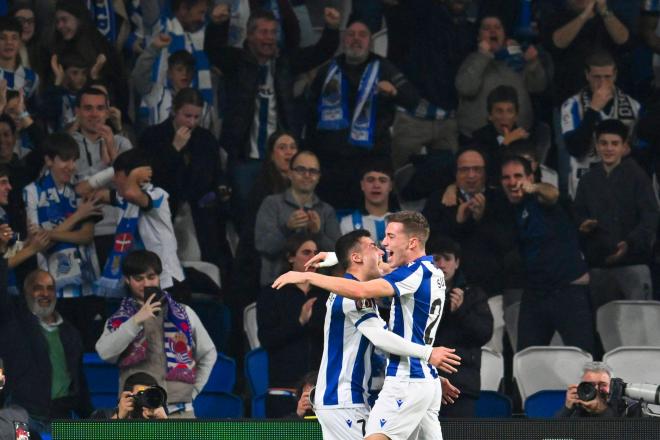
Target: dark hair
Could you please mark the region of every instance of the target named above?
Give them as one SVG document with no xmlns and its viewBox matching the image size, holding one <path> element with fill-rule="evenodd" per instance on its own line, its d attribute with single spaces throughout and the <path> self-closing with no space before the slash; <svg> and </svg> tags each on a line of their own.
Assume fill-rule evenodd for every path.
<svg viewBox="0 0 660 440">
<path fill-rule="evenodd" d="M 15 136 L 17 128 L 16 125 L 14 121 L 11 117 L 4 113 L 3 112 L 0 116 L 0 123 L 4 123 L 8 125 L 9 125 L 11 131 Z"/>
<path fill-rule="evenodd" d="M 533 172 L 532 165 L 530 161 L 523 157 L 515 155 L 506 155 L 502 160 L 501 166 L 502 168 L 507 165 L 511 163 L 519 164 L 523 167 L 525 175 L 528 176 L 534 173 Z"/>
<path fill-rule="evenodd" d="M 613 56 L 609 52 L 601 50 L 592 53 L 586 57 L 585 62 L 585 68 L 588 73 L 591 67 L 600 67 L 613 66 L 616 70 L 616 62 Z"/>
<path fill-rule="evenodd" d="M 274 194 L 282 192 L 287 189 L 289 182 L 287 178 L 282 176 L 280 172 L 276 167 L 272 159 L 274 148 L 278 140 L 283 136 L 290 136 L 295 142 L 297 146 L 299 143 L 294 134 L 287 130 L 280 129 L 273 133 L 268 138 L 266 148 L 266 160 L 263 161 L 260 172 L 254 187 L 257 188 L 269 188 L 271 194 Z"/>
<path fill-rule="evenodd" d="M 598 138 L 604 134 L 610 134 L 617 135 L 622 138 L 623 143 L 627 141 L 629 132 L 629 128 L 621 121 L 617 119 L 609 119 L 600 122 L 595 129 L 595 139 L 598 140 Z"/>
<path fill-rule="evenodd" d="M 376 172 L 384 174 L 393 179 L 394 171 L 392 166 L 391 161 L 383 159 L 374 159 L 366 162 L 360 169 L 360 175 L 362 179 L 367 173 L 372 172 Z"/>
<path fill-rule="evenodd" d="M 203 2 L 205 3 L 209 3 L 209 0 L 172 0 L 171 5 L 171 9 L 173 13 L 176 13 L 180 7 L 184 5 L 188 8 L 191 8 L 197 4 Z"/>
<path fill-rule="evenodd" d="M 89 68 L 90 66 L 88 62 L 81 56 L 77 52 L 73 51 L 66 51 L 59 55 L 58 56 L 58 60 L 61 65 L 65 69 L 72 67 L 81 68 Z"/>
<path fill-rule="evenodd" d="M 126 151 L 118 155 L 113 163 L 113 168 L 115 172 L 124 172 L 127 176 L 136 168 L 144 166 L 150 166 L 151 164 L 149 158 L 142 149 L 134 148 Z"/>
<path fill-rule="evenodd" d="M 298 152 L 291 158 L 290 165 L 290 169 L 292 169 L 294 163 L 300 155 L 308 155 L 314 157 L 320 164 L 320 161 L 317 155 L 313 152 L 309 150 L 298 150 Z"/>
<path fill-rule="evenodd" d="M 162 263 L 159 257 L 156 253 L 146 250 L 137 250 L 131 252 L 125 257 L 121 267 L 123 275 L 127 277 L 145 273 L 151 269 L 159 275 L 162 273 Z"/>
<path fill-rule="evenodd" d="M 76 141 L 68 133 L 62 132 L 58 132 L 48 135 L 43 144 L 44 155 L 52 160 L 58 157 L 64 161 L 73 159 L 77 160 L 80 155 L 79 147 Z"/>
<path fill-rule="evenodd" d="M 133 387 L 137 385 L 145 385 L 151 387 L 159 386 L 155 378 L 149 374 L 144 372 L 138 372 L 131 375 L 125 380 L 124 384 L 123 391 L 132 391 Z"/>
<path fill-rule="evenodd" d="M 265 20 L 274 22 L 278 21 L 276 17 L 273 12 L 265 9 L 258 9 L 250 14 L 246 26 L 246 34 L 248 35 L 254 32 L 257 26 L 257 20 Z"/>
<path fill-rule="evenodd" d="M 421 247 L 424 247 L 427 240 L 428 240 L 430 228 L 427 220 L 420 212 L 412 211 L 402 211 L 390 214 L 386 216 L 386 222 L 390 223 L 394 222 L 403 224 L 404 233 L 416 237 L 421 244 Z"/>
<path fill-rule="evenodd" d="M 288 261 L 288 258 L 295 256 L 295 255 L 302 245 L 308 241 L 312 241 L 318 246 L 318 242 L 314 235 L 307 233 L 297 233 L 287 238 L 284 248 L 284 258 L 286 263 L 285 267 L 289 267 L 290 265 Z"/>
<path fill-rule="evenodd" d="M 80 90 L 77 94 L 76 103 L 76 107 L 80 109 L 82 99 L 84 95 L 104 96 L 106 101 L 106 105 L 109 105 L 109 99 L 108 95 L 104 92 L 93 86 L 88 84 L 87 86 Z"/>
<path fill-rule="evenodd" d="M 187 87 L 182 89 L 177 92 L 172 101 L 172 111 L 175 112 L 181 109 L 184 105 L 189 104 L 202 108 L 203 108 L 204 104 L 204 99 L 199 90 L 192 88 Z"/>
<path fill-rule="evenodd" d="M 0 32 L 6 32 L 4 31 L 13 32 L 17 32 L 20 38 L 22 31 L 22 26 L 19 20 L 12 16 L 0 16 Z"/>
<path fill-rule="evenodd" d="M 505 85 L 500 85 L 492 90 L 487 96 L 487 112 L 490 114 L 493 108 L 496 103 L 512 103 L 517 113 L 519 110 L 519 103 L 518 94 L 515 88 L 511 86 Z"/>
<path fill-rule="evenodd" d="M 337 241 L 335 245 L 335 251 L 340 264 L 344 270 L 348 270 L 351 262 L 350 259 L 350 255 L 359 244 L 361 238 L 366 237 L 371 237 L 370 231 L 363 229 L 356 229 L 341 236 Z"/>
<path fill-rule="evenodd" d="M 531 140 L 527 139 L 521 139 L 511 143 L 508 147 L 508 151 L 510 155 L 525 157 L 527 155 L 531 157 L 534 161 L 538 161 L 538 154 L 537 149 L 535 145 Z"/>
<path fill-rule="evenodd" d="M 11 175 L 11 171 L 8 165 L 6 164 L 0 164 L 0 178 L 5 177 L 10 177 Z"/>
<path fill-rule="evenodd" d="M 429 241 L 427 248 L 427 253 L 432 255 L 441 254 L 445 255 L 449 254 L 453 255 L 456 259 L 460 259 L 462 254 L 460 244 L 448 237 L 442 236 L 433 236 Z"/>
<path fill-rule="evenodd" d="M 478 28 L 476 29 L 480 29 L 482 25 L 484 20 L 488 18 L 494 18 L 498 20 L 499 20 L 505 35 L 505 38 L 508 34 L 507 31 L 506 22 L 502 16 L 494 12 L 496 11 L 490 10 L 486 10 L 484 13 L 479 16 L 478 23 Z"/>
<path fill-rule="evenodd" d="M 168 58 L 168 68 L 171 68 L 176 65 L 184 65 L 185 67 L 194 71 L 196 67 L 196 64 L 194 56 L 186 50 L 178 50 L 171 54 Z"/>
</svg>

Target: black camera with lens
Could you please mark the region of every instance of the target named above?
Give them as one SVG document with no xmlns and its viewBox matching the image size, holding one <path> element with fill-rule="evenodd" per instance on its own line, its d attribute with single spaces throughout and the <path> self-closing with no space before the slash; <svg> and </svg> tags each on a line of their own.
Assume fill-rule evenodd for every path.
<svg viewBox="0 0 660 440">
<path fill-rule="evenodd" d="M 158 386 L 151 386 L 138 391 L 133 394 L 132 397 L 134 401 L 134 405 L 133 418 L 142 418 L 143 408 L 151 409 L 153 410 L 166 405 L 167 396 L 165 390 Z"/>
<path fill-rule="evenodd" d="M 590 382 L 582 382 L 578 385 L 577 390 L 578 398 L 583 401 L 589 401 L 594 400 L 597 396 L 599 392 L 595 385 Z"/>
</svg>

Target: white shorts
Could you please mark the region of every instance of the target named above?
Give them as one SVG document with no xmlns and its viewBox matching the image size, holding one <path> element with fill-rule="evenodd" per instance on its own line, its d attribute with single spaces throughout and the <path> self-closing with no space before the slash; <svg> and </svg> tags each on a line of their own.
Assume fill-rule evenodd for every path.
<svg viewBox="0 0 660 440">
<path fill-rule="evenodd" d="M 387 377 L 370 415 L 367 425 L 367 436 L 378 433 L 383 434 L 393 440 L 421 439 L 428 440 L 442 440 L 442 434 L 438 418 L 442 396 L 440 380 L 430 381 L 402 381 L 398 379 Z"/>
<path fill-rule="evenodd" d="M 369 415 L 368 407 L 347 408 L 316 409 L 315 413 L 321 426 L 324 440 L 363 440 L 366 430 L 366 425 Z"/>
</svg>

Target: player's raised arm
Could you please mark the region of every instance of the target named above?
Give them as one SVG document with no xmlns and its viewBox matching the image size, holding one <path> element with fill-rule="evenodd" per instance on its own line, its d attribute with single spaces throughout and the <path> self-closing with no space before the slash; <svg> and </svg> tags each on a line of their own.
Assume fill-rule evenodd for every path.
<svg viewBox="0 0 660 440">
<path fill-rule="evenodd" d="M 362 282 L 343 278 L 334 277 L 308 272 L 299 272 L 289 271 L 276 279 L 272 285 L 273 289 L 279 289 L 288 284 L 300 284 L 308 282 L 322 289 L 330 291 L 347 298 L 352 299 L 358 299 L 384 297 L 389 297 L 394 296 L 395 292 L 392 286 L 386 281 L 382 279 L 376 279 L 369 281 Z"/>
</svg>

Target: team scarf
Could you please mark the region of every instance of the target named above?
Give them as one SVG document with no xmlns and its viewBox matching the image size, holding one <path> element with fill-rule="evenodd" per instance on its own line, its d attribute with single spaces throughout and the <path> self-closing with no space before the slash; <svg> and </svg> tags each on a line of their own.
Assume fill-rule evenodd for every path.
<svg viewBox="0 0 660 440">
<path fill-rule="evenodd" d="M 606 116 L 606 119 L 617 119 L 624 123 L 626 126 L 631 127 L 635 122 L 637 115 L 636 115 L 630 98 L 618 88 L 615 88 L 613 96 L 612 103 L 606 107 L 610 106 L 610 109 Z M 590 105 L 592 93 L 588 87 L 585 87 L 579 94 L 579 98 L 580 104 L 579 108 L 580 114 L 580 120 L 582 120 L 585 111 Z M 602 113 L 605 113 L 604 108 Z"/>
<path fill-rule="evenodd" d="M 48 271 L 54 278 L 58 295 L 63 297 L 65 288 L 71 288 L 82 293 L 81 285 L 85 282 L 93 282 L 96 278 L 96 273 L 92 260 L 90 246 L 80 246 L 70 243 L 58 241 L 50 248 L 42 252 L 47 261 Z M 63 191 L 59 193 L 51 174 L 48 170 L 41 178 L 34 182 L 37 195 L 37 214 L 39 226 L 45 229 L 53 229 L 76 211 L 77 205 L 75 191 L 71 185 L 64 185 Z"/>
<path fill-rule="evenodd" d="M 399 111 L 405 112 L 411 116 L 421 119 L 434 121 L 435 120 L 439 121 L 444 120 L 453 115 L 449 112 L 448 112 L 439 106 L 432 104 L 428 100 L 421 98 L 417 105 L 413 110 L 409 110 L 402 107 L 397 107 L 398 112 Z"/>
<path fill-rule="evenodd" d="M 113 246 L 105 263 L 101 276 L 97 282 L 97 290 L 99 295 L 109 297 L 115 297 L 123 294 L 122 277 L 123 276 L 121 268 L 124 259 L 128 253 L 136 247 L 140 242 L 138 226 L 140 207 L 123 199 L 122 212 L 115 234 Z"/>
<path fill-rule="evenodd" d="M 93 20 L 97 28 L 106 39 L 111 43 L 115 43 L 118 35 L 117 26 L 117 22 L 112 0 L 87 0 L 87 6 L 91 14 Z"/>
<path fill-rule="evenodd" d="M 194 341 L 193 341 L 191 324 L 184 306 L 174 301 L 168 293 L 164 292 L 163 297 L 167 303 L 167 313 L 164 317 L 163 327 L 164 345 L 167 362 L 165 379 L 169 381 L 177 381 L 191 384 L 195 384 L 195 362 L 193 354 Z M 147 358 L 147 341 L 144 329 L 142 329 L 122 354 L 119 364 L 120 369 L 138 364 Z M 140 310 L 141 306 L 133 297 L 126 297 L 122 301 L 118 310 L 107 320 L 107 329 L 111 332 L 115 331 Z"/>
<path fill-rule="evenodd" d="M 518 73 L 522 72 L 525 66 L 526 62 L 523 55 L 522 51 L 519 47 L 513 51 L 512 51 L 510 47 L 504 47 L 494 53 L 494 59 L 499 61 L 503 61 L 509 68 Z"/>
<path fill-rule="evenodd" d="M 211 78 L 210 63 L 204 49 L 203 39 L 196 47 L 191 34 L 185 31 L 177 19 L 163 16 L 160 22 L 161 33 L 166 33 L 171 37 L 171 41 L 168 47 L 162 49 L 158 60 L 154 63 L 152 73 L 152 81 L 158 83 L 163 84 L 167 84 L 166 75 L 169 55 L 181 50 L 185 50 L 191 53 L 195 60 L 195 64 L 196 74 L 191 87 L 198 89 L 207 103 L 212 105 L 213 101 L 213 94 Z M 202 32 L 202 36 L 205 30 L 205 26 L 194 33 Z"/>
<path fill-rule="evenodd" d="M 126 3 L 127 14 L 131 29 L 123 48 L 131 53 L 133 50 L 133 44 L 137 41 L 141 41 L 144 48 L 145 29 L 140 0 L 131 0 Z"/>
<path fill-rule="evenodd" d="M 318 128 L 326 130 L 338 130 L 350 128 L 349 143 L 356 146 L 368 149 L 373 149 L 374 139 L 376 110 L 375 99 L 380 67 L 380 63 L 377 59 L 367 65 L 362 75 L 358 88 L 357 98 L 352 120 L 349 125 L 349 115 L 347 99 L 348 83 L 335 59 L 333 59 L 326 76 L 321 93 L 321 97 L 318 109 Z"/>
</svg>

